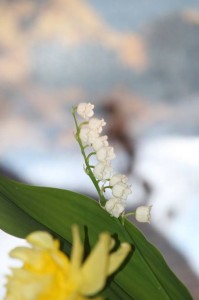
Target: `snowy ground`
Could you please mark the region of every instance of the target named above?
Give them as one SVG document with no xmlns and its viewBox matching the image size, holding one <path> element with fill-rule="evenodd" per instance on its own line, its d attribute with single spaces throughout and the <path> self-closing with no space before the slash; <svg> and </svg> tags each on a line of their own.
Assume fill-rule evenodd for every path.
<svg viewBox="0 0 199 300">
<path fill-rule="evenodd" d="M 196 274 L 199 276 L 199 237 L 198 233 L 199 223 L 199 144 L 199 138 L 191 137 L 185 138 L 172 136 L 163 138 L 145 139 L 139 143 L 139 148 L 136 167 L 136 173 L 147 180 L 151 185 L 154 190 L 149 201 L 153 205 L 151 225 L 155 227 L 164 236 L 182 253 Z M 10 159 L 10 164 L 15 164 L 16 169 L 23 167 L 25 180 L 36 184 L 60 187 L 92 193 L 96 193 L 95 192 L 89 179 L 82 170 L 82 158 L 79 152 L 73 154 L 73 159 L 66 159 L 71 156 L 61 156 L 53 158 L 52 157 L 42 161 L 38 160 L 30 160 L 28 164 L 24 164 L 24 156 L 17 160 Z M 18 239 L 11 237 L 0 231 L 0 239 L 1 243 L 0 254 L 0 298 L 2 297 L 4 289 L 2 289 L 4 274 L 8 273 L 8 266 L 14 265 L 14 260 L 9 259 L 7 254 L 14 246 L 24 244 L 23 240 Z M 140 187 L 136 183 L 132 182 L 135 192 L 129 201 L 129 205 L 135 198 L 138 203 L 138 195 L 140 195 Z M 77 183 L 76 178 L 77 171 L 79 179 Z"/>
<path fill-rule="evenodd" d="M 199 277 L 199 237 L 198 233 L 199 223 L 199 151 L 199 138 L 189 138 L 170 137 L 145 141 L 140 145 L 140 149 L 137 166 L 137 172 L 149 181 L 154 189 L 150 201 L 153 206 L 152 215 L 152 225 L 168 239 L 184 256 L 194 271 Z"/>
</svg>

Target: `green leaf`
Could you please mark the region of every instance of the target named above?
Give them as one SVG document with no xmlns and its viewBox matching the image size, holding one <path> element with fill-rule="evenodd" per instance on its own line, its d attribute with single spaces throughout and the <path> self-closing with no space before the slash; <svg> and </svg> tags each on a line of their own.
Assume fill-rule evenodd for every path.
<svg viewBox="0 0 199 300">
<path fill-rule="evenodd" d="M 28 215 L 11 201 L 0 195 L 0 228 L 6 232 L 18 237 L 25 237 L 29 232 L 39 230 L 47 230 L 47 228 Z"/>
<path fill-rule="evenodd" d="M 109 299 L 113 299 L 158 300 L 190 300 L 192 297 L 184 286 L 168 267 L 162 256 L 156 248 L 148 242 L 142 234 L 132 223 L 125 221 L 125 226 L 122 226 L 119 220 L 115 218 L 111 218 L 109 214 L 100 207 L 97 202 L 85 196 L 70 191 L 58 189 L 41 187 L 36 187 L 22 184 L 0 177 L 0 206 L 5 208 L 0 212 L 0 228 L 16 236 L 25 237 L 26 233 L 42 227 L 52 231 L 67 241 L 67 245 L 72 243 L 71 228 L 71 224 L 78 224 L 82 240 L 88 239 L 91 247 L 96 243 L 99 233 L 103 231 L 108 231 L 121 242 L 125 241 L 131 243 L 133 250 L 128 261 L 119 272 L 115 274 L 113 280 L 110 285 L 105 289 L 104 294 Z M 17 216 L 22 218 L 20 222 L 16 221 Z M 66 251 L 68 252 L 68 245 Z"/>
</svg>

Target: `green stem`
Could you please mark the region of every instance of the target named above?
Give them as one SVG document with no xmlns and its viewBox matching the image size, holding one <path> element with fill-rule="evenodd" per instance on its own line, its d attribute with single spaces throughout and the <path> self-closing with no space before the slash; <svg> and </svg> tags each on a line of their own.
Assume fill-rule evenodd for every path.
<svg viewBox="0 0 199 300">
<path fill-rule="evenodd" d="M 77 120 L 75 114 L 76 110 L 77 109 L 73 108 L 72 113 L 75 122 L 76 130 L 76 135 L 75 133 L 76 139 L 80 147 L 81 151 L 82 154 L 85 162 L 87 173 L 94 185 L 96 189 L 100 199 L 100 204 L 103 205 L 106 203 L 106 200 L 102 192 L 98 183 L 99 183 L 98 179 L 97 181 L 91 169 L 91 167 L 89 164 L 89 157 L 94 154 L 94 152 L 90 153 L 87 158 L 85 151 L 84 151 L 86 147 L 84 146 L 83 145 L 81 140 L 79 136 L 80 132 L 80 128 L 78 125 Z"/>
<path fill-rule="evenodd" d="M 87 125 L 89 122 L 87 120 L 86 122 L 82 122 L 78 127 L 79 127 L 80 130 L 83 125 Z"/>
<path fill-rule="evenodd" d="M 91 156 L 96 154 L 96 152 L 91 152 L 87 157 L 88 162 Z"/>
<path fill-rule="evenodd" d="M 104 188 L 104 185 L 101 189 L 103 192 L 107 189 L 112 189 L 112 186 L 105 186 Z"/>
<path fill-rule="evenodd" d="M 125 218 L 127 218 L 129 216 L 135 215 L 135 211 L 133 212 L 132 212 L 125 214 L 125 212 L 123 212 L 120 218 L 120 220 L 123 226 L 124 226 Z"/>
<path fill-rule="evenodd" d="M 90 147 L 90 145 L 86 145 L 82 148 L 85 149 L 87 148 Z"/>
<path fill-rule="evenodd" d="M 131 212 L 123 215 L 125 216 L 123 217 L 126 217 L 130 216 L 135 215 L 135 212 Z"/>
</svg>

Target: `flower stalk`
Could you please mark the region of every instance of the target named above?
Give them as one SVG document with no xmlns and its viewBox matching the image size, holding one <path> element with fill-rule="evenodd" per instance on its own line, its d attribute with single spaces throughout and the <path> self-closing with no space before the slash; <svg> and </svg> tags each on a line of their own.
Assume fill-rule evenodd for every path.
<svg viewBox="0 0 199 300">
<path fill-rule="evenodd" d="M 78 125 L 77 119 L 75 114 L 77 109 L 77 107 L 74 107 L 72 110 L 72 114 L 75 122 L 76 130 L 75 136 L 78 143 L 79 144 L 82 155 L 83 156 L 86 167 L 86 172 L 88 176 L 89 176 L 95 187 L 97 191 L 99 198 L 100 204 L 105 206 L 106 200 L 103 194 L 99 185 L 99 181 L 97 181 L 94 175 L 92 169 L 94 167 L 89 164 L 89 159 L 93 154 L 94 156 L 95 152 L 92 152 L 87 156 L 85 152 L 85 149 L 89 147 L 89 145 L 86 145 L 84 146 L 80 138 L 80 134 L 81 126 L 83 124 Z M 83 123 L 87 123 L 89 122 L 85 122 Z"/>
</svg>

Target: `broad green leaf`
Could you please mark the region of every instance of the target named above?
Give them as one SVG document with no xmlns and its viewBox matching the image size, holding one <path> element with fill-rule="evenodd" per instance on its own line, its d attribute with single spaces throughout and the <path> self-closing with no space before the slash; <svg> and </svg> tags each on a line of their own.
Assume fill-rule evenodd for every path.
<svg viewBox="0 0 199 300">
<path fill-rule="evenodd" d="M 115 218 L 111 218 L 109 214 L 100 207 L 97 202 L 85 196 L 69 191 L 58 189 L 30 186 L 15 182 L 4 178 L 0 178 L 0 204 L 2 207 L 3 200 L 8 206 L 12 205 L 10 211 L 5 209 L 1 212 L 0 227 L 11 234 L 23 237 L 25 236 L 24 227 L 29 228 L 25 230 L 29 231 L 35 230 L 36 226 L 41 226 L 41 224 L 67 241 L 67 245 L 72 243 L 71 230 L 71 224 L 79 224 L 82 239 L 88 240 L 91 247 L 95 244 L 98 238 L 98 234 L 103 231 L 107 231 L 118 238 L 120 242 L 126 241 L 132 244 L 133 250 L 128 262 L 116 273 L 108 291 L 105 289 L 104 294 L 110 299 L 159 300 L 190 300 L 192 297 L 184 286 L 176 277 L 166 264 L 162 256 L 156 248 L 148 242 L 142 234 L 132 223 L 125 221 L 125 226 L 122 226 L 119 220 Z M 22 222 L 17 223 L 14 216 L 18 213 L 23 215 L 27 213 Z M 8 222 L 11 225 L 6 224 L 6 215 L 9 215 Z M 15 226 L 19 227 L 16 232 Z"/>
<path fill-rule="evenodd" d="M 37 230 L 47 230 L 47 228 L 28 215 L 11 201 L 1 196 L 1 192 L 0 194 L 0 228 L 6 232 L 18 237 L 22 237 L 26 236 L 29 232 Z"/>
</svg>

